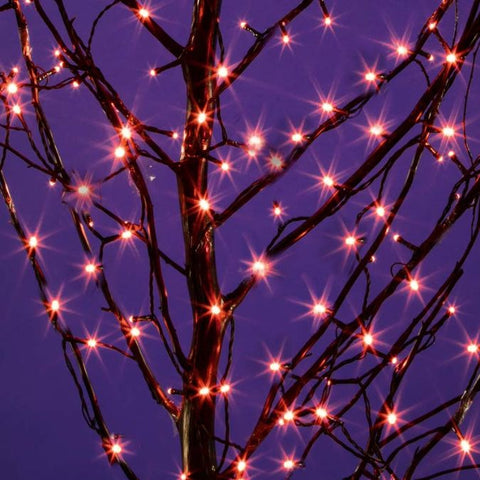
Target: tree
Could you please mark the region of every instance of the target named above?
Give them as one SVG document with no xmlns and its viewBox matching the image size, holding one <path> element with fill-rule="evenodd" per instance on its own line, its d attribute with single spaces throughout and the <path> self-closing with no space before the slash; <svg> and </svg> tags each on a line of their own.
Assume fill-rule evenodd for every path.
<svg viewBox="0 0 480 480">
<path fill-rule="evenodd" d="M 462 352 L 450 339 L 464 343 L 469 327 L 454 328 L 465 314 L 462 295 L 478 277 L 473 261 L 479 229 L 480 159 L 474 139 L 479 124 L 470 107 L 478 98 L 475 71 L 480 32 L 479 0 L 427 0 L 412 5 L 410 32 L 374 46 L 377 61 L 363 49 L 361 32 L 342 24 L 342 9 L 359 8 L 321 0 L 285 1 L 259 6 L 237 22 L 246 7 L 219 0 L 195 0 L 187 32 L 187 5 L 140 4 L 135 0 L 115 0 L 105 5 L 12 0 L 1 6 L 2 22 L 17 30 L 23 64 L 7 68 L 1 76 L 2 124 L 0 188 L 13 226 L 32 267 L 51 328 L 59 334 L 67 367 L 74 381 L 87 425 L 98 435 L 107 458 L 130 479 L 143 478 L 131 467 L 127 441 L 110 422 L 105 398 L 97 394 L 99 356 L 114 356 L 136 366 L 153 399 L 173 422 L 180 436 L 182 479 L 250 478 L 275 449 L 274 476 L 313 475 L 306 466 L 330 451 L 345 464 L 334 467 L 335 478 L 433 478 L 476 470 L 475 445 L 466 415 L 480 386 L 477 361 L 464 379 L 445 380 L 445 367 L 436 363 L 448 351 Z M 58 262 L 65 260 L 69 270 L 51 267 L 44 224 L 33 225 L 15 204 L 15 190 L 29 174 L 34 179 L 40 204 L 56 194 L 57 205 L 45 214 L 59 218 L 67 210 L 71 221 L 69 233 L 64 225 L 56 246 L 76 260 L 54 253 Z M 276 348 L 269 361 L 249 373 L 255 388 L 255 419 L 243 420 L 242 402 L 231 401 L 242 387 L 233 370 L 257 341 L 244 339 L 238 352 L 235 339 L 253 333 L 271 334 L 265 341 Z M 372 30 L 385 27 L 381 16 L 397 10 L 393 2 L 365 2 Z M 444 380 L 439 392 L 420 403 L 411 390 L 421 391 L 426 374 Z M 109 57 L 123 58 L 119 42 L 135 45 L 136 63 L 113 65 Z M 255 307 L 248 310 L 253 322 L 235 321 L 255 286 Z M 93 305 L 103 312 L 100 320 L 76 322 L 74 313 L 89 312 Z M 363 70 L 353 74 L 358 62 L 343 46 L 367 56 Z M 71 134 L 82 108 L 91 116 L 90 122 Z M 338 58 L 344 76 L 331 72 L 326 59 Z M 425 458 L 444 458 L 453 445 L 454 454 L 434 467 L 426 465 Z M 276 435 L 284 445 L 298 444 L 294 454 L 271 444 Z M 260 74 L 260 95 L 249 84 L 251 72 Z M 469 360 L 478 353 L 474 335 L 466 347 Z M 86 278 L 88 286 L 73 299 L 67 296 Z M 270 204 L 276 230 L 266 223 L 265 205 Z M 465 362 L 465 352 L 447 365 L 454 369 Z M 176 34 L 168 32 L 168 20 L 180 19 Z M 46 41 L 55 45 L 54 60 L 46 56 Z M 146 68 L 151 78 L 139 78 L 135 68 Z M 262 325 L 267 307 L 273 316 Z M 170 196 L 171 185 L 176 185 L 176 199 Z"/>
</svg>

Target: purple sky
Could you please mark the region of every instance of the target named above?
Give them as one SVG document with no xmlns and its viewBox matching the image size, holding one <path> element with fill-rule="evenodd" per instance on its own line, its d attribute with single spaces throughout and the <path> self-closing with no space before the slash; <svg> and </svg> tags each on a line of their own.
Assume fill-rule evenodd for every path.
<svg viewBox="0 0 480 480">
<path fill-rule="evenodd" d="M 279 33 L 223 100 L 224 119 L 240 140 L 257 129 L 281 155 L 288 151 L 292 127 L 310 130 L 319 122 L 318 99 L 332 97 L 340 104 L 366 89 L 362 77 L 367 67 L 388 72 L 397 62 L 392 40 L 412 42 L 439 0 L 327 0 L 335 24 L 327 30 L 316 2 L 289 27 L 291 45 L 283 47 Z M 120 470 L 108 465 L 97 437 L 84 423 L 76 390 L 64 362 L 60 339 L 48 324 L 27 259 L 2 206 L 0 213 L 2 343 L 0 349 L 0 396 L 1 468 L 7 480 L 101 480 L 124 478 Z M 288 360 L 313 330 L 312 318 L 307 314 L 311 291 L 332 301 L 355 264 L 342 243 L 361 208 L 373 198 L 368 192 L 356 198 L 289 251 L 275 266 L 277 274 L 256 286 L 236 314 L 236 341 L 233 372 L 232 417 L 233 439 L 242 443 L 258 418 L 260 403 L 271 382 L 265 366 L 270 354 Z M 278 228 L 271 214 L 272 201 L 281 201 L 289 216 L 305 215 L 316 209 L 328 194 L 319 187 L 319 177 L 329 171 L 340 180 L 347 177 L 377 142 L 364 134 L 369 124 L 383 118 L 388 131 L 411 109 L 425 83 L 419 69 L 412 65 L 352 120 L 338 130 L 322 135 L 302 161 L 219 230 L 217 240 L 218 271 L 223 292 L 230 292 L 247 273 L 247 263 L 267 245 Z M 105 304 L 92 283 L 87 283 L 82 273 L 84 258 L 58 185 L 50 188 L 47 178 L 12 158 L 4 169 L 22 221 L 30 233 L 37 233 L 52 295 L 61 295 L 70 327 L 80 336 L 95 332 L 107 342 L 123 345 L 112 318 L 99 309 Z M 105 74 L 139 118 L 158 127 L 181 131 L 184 117 L 184 87 L 178 69 L 150 79 L 149 69 L 170 62 L 171 56 L 150 38 L 127 9 L 118 5 L 103 20 L 92 52 Z M 111 352 L 90 353 L 87 364 L 111 430 L 124 435 L 127 459 L 142 480 L 176 478 L 180 469 L 178 436 L 166 413 L 153 402 L 136 369 Z M 399 404 L 405 418 L 413 418 L 425 410 L 425 400 L 434 403 L 460 393 L 474 360 L 465 353 L 465 345 L 478 334 L 480 251 L 477 247 L 452 298 L 459 310 L 402 388 Z M 43 100 L 63 160 L 75 178 L 98 179 L 113 170 L 114 133 L 92 97 L 81 87 L 76 91 L 69 87 L 44 93 Z M 386 345 L 398 334 L 397 325 L 419 312 L 431 289 L 443 282 L 464 243 L 468 224 L 465 219 L 418 272 L 423 291 L 417 296 L 401 290 L 387 304 L 373 325 Z M 451 163 L 440 164 L 424 153 L 419 177 L 394 227 L 413 244 L 424 237 L 443 209 L 444 191 L 458 172 Z M 224 0 L 221 19 L 228 64 L 237 63 L 254 39 L 238 26 L 242 19 L 261 31 L 297 2 L 289 0 Z M 122 248 L 118 243 L 106 249 L 105 260 L 115 293 L 123 310 L 140 315 L 148 308 L 147 273 L 143 246 L 133 242 Z M 161 247 L 181 264 L 183 255 L 175 178 L 165 167 L 143 160 L 156 206 Z M 284 478 L 278 470 L 284 455 L 300 454 L 308 434 L 288 427 L 274 432 L 253 460 L 251 478 Z M 244 186 L 266 171 L 261 159 L 256 163 L 240 153 L 221 150 L 234 166 L 231 179 L 213 170 L 210 176 L 215 209 L 222 210 Z M 326 439 L 319 440 L 304 469 L 295 473 L 294 479 L 339 479 L 351 472 L 357 462 Z M 125 176 L 96 189 L 97 197 L 123 217 L 135 221 L 140 212 L 134 189 Z M 155 18 L 182 44 L 189 31 L 191 1 L 151 1 Z M 185 350 L 190 329 L 190 310 L 182 277 L 165 268 L 172 309 Z M 45 69 L 52 68 L 55 45 L 31 6 L 25 8 L 30 23 L 34 60 Z M 12 12 L 0 13 L 0 68 L 6 72 L 21 59 Z M 406 249 L 387 239 L 375 267 L 373 291 L 378 292 L 388 279 L 390 264 L 407 259 Z M 143 331 L 148 356 L 164 386 L 181 387 L 156 342 L 153 330 Z M 65 2 L 80 32 L 87 36 L 90 23 L 105 1 Z M 442 105 L 439 119 L 459 121 L 461 112 L 460 96 L 466 80 L 464 75 Z M 432 454 L 440 469 L 460 464 L 453 435 Z M 339 312 L 348 322 L 358 312 L 364 288 L 357 288 Z M 366 422 L 359 407 L 345 420 L 360 436 Z M 475 436 L 477 407 L 473 406 L 464 425 Z M 177 160 L 179 143 L 167 138 L 160 143 Z M 368 237 L 376 222 L 369 218 L 357 232 Z M 478 115 L 472 114 L 471 138 L 479 137 Z M 116 233 L 115 225 L 99 217 L 99 225 L 107 232 Z M 451 38 L 452 13 L 444 19 L 446 37 Z M 433 76 L 442 67 L 440 59 L 426 66 Z M 435 56 L 443 53 L 433 39 L 427 47 Z M 387 377 L 379 380 L 377 403 L 388 382 Z M 333 395 L 332 406 L 348 393 L 347 388 Z M 390 184 L 386 192 L 394 198 L 399 185 Z M 473 3 L 469 0 L 459 0 L 460 12 Z M 14 137 L 20 149 L 26 148 L 21 136 Z M 465 472 L 459 478 L 477 478 L 477 474 Z M 431 471 L 427 461 L 418 477 Z M 478 88 L 470 102 L 479 105 Z M 67 195 L 63 199 L 68 204 L 77 201 Z M 399 464 L 414 454 L 411 448 Z M 448 149 L 437 138 L 437 148 Z M 399 183 L 405 171 L 398 169 Z"/>
</svg>

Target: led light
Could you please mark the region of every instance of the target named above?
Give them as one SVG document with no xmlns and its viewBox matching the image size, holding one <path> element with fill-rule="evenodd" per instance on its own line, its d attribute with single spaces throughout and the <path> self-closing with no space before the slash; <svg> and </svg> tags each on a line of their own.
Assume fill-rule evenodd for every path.
<svg viewBox="0 0 480 480">
<path fill-rule="evenodd" d="M 221 393 L 223 393 L 225 394 L 229 392 L 231 388 L 229 384 L 222 384 L 220 388 Z"/>
<path fill-rule="evenodd" d="M 96 265 L 92 263 L 90 263 L 86 265 L 85 268 L 86 273 L 88 273 L 90 274 L 95 272 L 96 270 Z"/>
<path fill-rule="evenodd" d="M 395 357 L 392 357 L 391 362 L 394 366 L 395 365 L 398 363 L 398 359 L 395 355 Z"/>
<path fill-rule="evenodd" d="M 7 88 L 7 92 L 10 94 L 14 94 L 18 92 L 18 88 L 17 84 L 13 83 L 8 83 Z"/>
<path fill-rule="evenodd" d="M 275 361 L 270 363 L 269 368 L 272 372 L 278 372 L 280 370 L 281 366 L 279 362 L 278 362 Z"/>
<path fill-rule="evenodd" d="M 92 338 L 88 339 L 87 343 L 88 347 L 93 348 L 95 348 L 97 346 L 97 342 L 96 339 Z"/>
<path fill-rule="evenodd" d="M 477 344 L 472 343 L 467 346 L 467 351 L 470 353 L 475 353 L 477 352 L 479 348 Z"/>
<path fill-rule="evenodd" d="M 220 314 L 221 310 L 219 306 L 215 304 L 215 305 L 212 306 L 210 310 L 213 315 L 217 315 Z"/>
<path fill-rule="evenodd" d="M 203 198 L 198 201 L 198 205 L 201 210 L 205 211 L 205 212 L 210 210 L 210 204 L 208 200 L 204 198 Z"/>
<path fill-rule="evenodd" d="M 210 389 L 207 387 L 203 387 L 199 390 L 199 394 L 203 396 L 206 396 L 210 394 Z"/>
<path fill-rule="evenodd" d="M 289 421 L 293 421 L 294 419 L 294 415 L 293 411 L 289 410 L 283 415 L 284 420 Z"/>
<path fill-rule="evenodd" d="M 322 183 L 328 187 L 332 187 L 334 184 L 334 180 L 329 176 L 324 176 L 322 181 L 324 182 Z"/>
<path fill-rule="evenodd" d="M 217 70 L 217 74 L 220 78 L 224 78 L 228 77 L 229 72 L 228 71 L 227 67 L 223 66 L 219 66 Z"/>
<path fill-rule="evenodd" d="M 80 85 L 78 81 L 74 80 L 72 83 L 72 87 L 75 89 L 79 88 Z"/>
<path fill-rule="evenodd" d="M 84 185 L 80 185 L 77 190 L 78 194 L 82 196 L 86 196 L 90 194 L 90 188 L 86 185 L 82 184 Z"/>
<path fill-rule="evenodd" d="M 290 42 L 290 38 L 288 34 L 284 34 L 282 37 L 282 40 L 284 44 L 288 44 Z"/>
<path fill-rule="evenodd" d="M 220 168 L 221 166 L 222 171 L 227 172 L 228 170 L 229 172 L 230 166 L 228 162 L 224 161 L 223 163 L 222 161 Z"/>
<path fill-rule="evenodd" d="M 373 344 L 373 336 L 369 333 L 365 333 L 363 336 L 363 341 L 365 345 L 370 346 Z"/>
<path fill-rule="evenodd" d="M 270 157 L 270 163 L 273 168 L 278 169 L 282 168 L 283 164 L 283 160 L 279 155 L 275 154 Z"/>
<path fill-rule="evenodd" d="M 377 216 L 382 217 L 384 217 L 385 213 L 385 208 L 381 206 L 379 206 L 376 208 L 376 212 Z"/>
<path fill-rule="evenodd" d="M 122 448 L 119 443 L 114 443 L 111 448 L 111 449 L 114 454 L 120 454 L 122 452 Z"/>
<path fill-rule="evenodd" d="M 141 8 L 138 12 L 139 16 L 144 19 L 148 18 L 150 16 L 150 12 L 146 9 L 145 8 Z"/>
<path fill-rule="evenodd" d="M 133 337 L 139 337 L 141 333 L 139 328 L 138 327 L 134 327 L 130 329 L 130 335 Z"/>
<path fill-rule="evenodd" d="M 315 411 L 315 415 L 320 419 L 323 420 L 328 417 L 328 413 L 326 409 L 322 407 L 318 407 Z"/>
<path fill-rule="evenodd" d="M 356 238 L 353 236 L 347 236 L 345 240 L 345 244 L 348 246 L 352 246 L 356 244 Z"/>
<path fill-rule="evenodd" d="M 12 112 L 17 115 L 20 115 L 21 113 L 21 107 L 17 104 L 12 107 Z"/>
<path fill-rule="evenodd" d="M 125 156 L 126 152 L 125 148 L 121 146 L 117 146 L 114 152 L 116 158 L 122 158 Z"/>
<path fill-rule="evenodd" d="M 430 22 L 428 28 L 430 28 L 428 29 L 432 31 L 436 29 L 437 25 L 437 23 L 435 22 Z"/>
<path fill-rule="evenodd" d="M 56 299 L 51 302 L 50 307 L 51 311 L 56 312 L 58 312 L 60 309 L 60 302 Z"/>
<path fill-rule="evenodd" d="M 327 16 L 325 18 L 324 16 L 323 22 L 325 26 L 330 26 L 332 25 L 332 21 L 331 17 Z"/>
<path fill-rule="evenodd" d="M 150 68 L 149 74 L 151 77 L 155 77 L 157 74 L 156 70 L 153 67 L 151 70 Z"/>
<path fill-rule="evenodd" d="M 326 313 L 327 311 L 327 309 L 325 305 L 321 303 L 316 303 L 313 307 L 313 309 L 312 310 L 315 315 L 322 315 Z"/>
<path fill-rule="evenodd" d="M 125 126 L 123 128 L 122 126 L 121 133 L 122 137 L 126 139 L 130 139 L 132 135 L 132 133 L 129 127 Z"/>
<path fill-rule="evenodd" d="M 399 45 L 396 50 L 398 55 L 402 56 L 406 56 L 408 53 L 408 49 L 407 47 L 403 45 Z"/>
<path fill-rule="evenodd" d="M 283 467 L 287 470 L 292 470 L 294 468 L 295 464 L 293 460 L 289 459 L 283 462 Z"/>
<path fill-rule="evenodd" d="M 303 140 L 303 136 L 300 132 L 296 132 L 292 134 L 291 137 L 292 142 L 297 143 L 301 142 Z"/>
<path fill-rule="evenodd" d="M 281 207 L 278 205 L 273 208 L 273 214 L 278 217 L 279 216 L 281 216 L 283 212 L 282 211 Z"/>
<path fill-rule="evenodd" d="M 334 110 L 334 106 L 330 103 L 328 102 L 324 102 L 322 105 L 322 110 L 327 113 L 329 113 L 333 111 Z"/>
<path fill-rule="evenodd" d="M 446 137 L 450 138 L 454 136 L 455 135 L 455 131 L 453 127 L 447 126 L 442 129 L 442 134 Z"/>
<path fill-rule="evenodd" d="M 453 64 L 457 62 L 457 58 L 456 54 L 452 52 L 447 55 L 446 58 L 447 63 Z"/>
<path fill-rule="evenodd" d="M 410 289 L 414 291 L 418 291 L 419 289 L 419 284 L 417 280 L 413 279 L 410 282 Z"/>
<path fill-rule="evenodd" d="M 258 260 L 253 263 L 252 269 L 254 273 L 260 276 L 264 276 L 266 273 L 267 268 L 265 263 L 262 261 Z"/>
<path fill-rule="evenodd" d="M 240 28 L 245 29 L 247 26 L 247 22 L 243 21 L 242 20 L 239 24 Z"/>
<path fill-rule="evenodd" d="M 207 116 L 205 112 L 199 112 L 197 116 L 197 123 L 201 124 L 205 122 L 207 118 Z"/>
<path fill-rule="evenodd" d="M 126 229 L 126 230 L 123 231 L 121 235 L 122 239 L 129 240 L 127 239 L 131 239 L 133 234 L 132 234 L 131 230 Z"/>
<path fill-rule="evenodd" d="M 377 124 L 378 125 L 375 125 L 371 126 L 369 130 L 372 135 L 377 136 L 381 136 L 384 132 L 382 126 Z"/>
<path fill-rule="evenodd" d="M 394 236 L 393 234 L 393 240 L 396 242 L 398 242 L 399 238 L 400 240 L 400 236 L 399 234 L 395 234 Z"/>
<path fill-rule="evenodd" d="M 456 308 L 454 306 L 450 306 L 448 309 L 448 313 L 451 315 L 454 315 L 456 311 Z"/>
<path fill-rule="evenodd" d="M 375 72 L 371 71 L 370 71 L 366 73 L 364 77 L 366 81 L 371 82 L 375 81 L 377 78 L 377 74 Z"/>
<path fill-rule="evenodd" d="M 244 460 L 240 460 L 237 464 L 237 469 L 240 473 L 241 472 L 245 471 L 247 465 L 245 461 Z"/>
<path fill-rule="evenodd" d="M 394 425 L 397 421 L 397 417 L 395 413 L 391 412 L 392 413 L 389 413 L 387 417 L 387 421 L 390 425 Z"/>
<path fill-rule="evenodd" d="M 256 134 L 254 134 L 249 137 L 248 142 L 247 142 L 249 146 L 257 150 L 261 148 L 263 145 L 263 141 L 262 137 Z"/>
<path fill-rule="evenodd" d="M 465 439 L 462 439 L 460 443 L 460 446 L 463 452 L 465 453 L 469 453 L 471 449 L 471 446 L 469 441 Z"/>
</svg>

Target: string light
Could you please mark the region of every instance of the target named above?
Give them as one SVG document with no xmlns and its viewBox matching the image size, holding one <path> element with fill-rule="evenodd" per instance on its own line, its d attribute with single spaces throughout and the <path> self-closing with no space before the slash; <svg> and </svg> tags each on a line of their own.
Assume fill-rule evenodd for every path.
<svg viewBox="0 0 480 480">
<path fill-rule="evenodd" d="M 391 412 L 387 415 L 387 422 L 391 425 L 392 425 L 396 424 L 397 420 L 397 417 L 395 413 Z"/>
<path fill-rule="evenodd" d="M 36 236 L 31 236 L 28 241 L 28 244 L 31 249 L 33 249 L 37 248 L 38 244 L 38 240 Z"/>
<path fill-rule="evenodd" d="M 454 64 L 457 62 L 457 57 L 455 53 L 451 52 L 446 57 L 446 59 L 447 63 Z"/>
<path fill-rule="evenodd" d="M 363 343 L 367 346 L 372 346 L 374 341 L 373 335 L 367 332 L 363 336 Z"/>
<path fill-rule="evenodd" d="M 207 120 L 207 116 L 205 112 L 201 112 L 197 114 L 197 122 L 198 124 L 202 124 Z"/>
<path fill-rule="evenodd" d="M 315 303 L 312 309 L 313 314 L 316 315 L 324 315 L 327 311 L 327 307 L 322 303 Z"/>
<path fill-rule="evenodd" d="M 364 77 L 367 82 L 375 82 L 377 78 L 377 74 L 373 71 L 367 71 L 369 72 L 365 73 Z"/>
<path fill-rule="evenodd" d="M 118 455 L 122 452 L 122 448 L 120 444 L 118 443 L 113 443 L 111 447 L 111 451 L 116 455 Z"/>
<path fill-rule="evenodd" d="M 222 384 L 220 388 L 220 392 L 224 394 L 228 393 L 231 389 L 230 385 L 225 383 L 223 384 Z"/>
<path fill-rule="evenodd" d="M 230 170 L 230 166 L 228 162 L 224 161 L 223 161 L 220 166 L 221 170 L 224 172 L 228 172 Z"/>
<path fill-rule="evenodd" d="M 332 26 L 332 24 L 333 22 L 331 17 L 329 16 L 325 16 L 323 20 L 324 25 L 328 27 Z"/>
<path fill-rule="evenodd" d="M 272 372 L 276 372 L 280 371 L 281 367 L 281 364 L 279 362 L 275 361 L 274 361 L 270 363 L 269 368 Z"/>
<path fill-rule="evenodd" d="M 116 146 L 114 153 L 115 157 L 119 159 L 123 158 L 126 154 L 126 151 L 124 147 L 122 146 L 118 146 L 117 148 Z"/>
<path fill-rule="evenodd" d="M 303 134 L 300 132 L 294 132 L 291 136 L 291 141 L 294 143 L 299 143 L 303 141 Z"/>
<path fill-rule="evenodd" d="M 475 353 L 479 350 L 479 346 L 478 345 L 474 343 L 470 343 L 467 347 L 467 351 L 470 353 Z"/>
<path fill-rule="evenodd" d="M 331 113 L 334 109 L 334 105 L 328 102 L 323 102 L 325 103 L 322 103 L 321 107 L 323 111 L 323 112 L 327 113 Z"/>
<path fill-rule="evenodd" d="M 223 78 L 224 78 L 228 77 L 229 73 L 228 69 L 226 66 L 222 65 L 217 68 L 217 73 L 218 77 Z"/>
<path fill-rule="evenodd" d="M 60 309 L 60 303 L 58 299 L 55 299 L 51 301 L 50 306 L 50 310 L 53 312 L 58 312 Z"/>
<path fill-rule="evenodd" d="M 237 464 L 237 470 L 240 472 L 244 472 L 246 469 L 247 465 L 245 461 L 243 460 L 239 460 Z"/>
<path fill-rule="evenodd" d="M 210 205 L 209 201 L 205 198 L 201 198 L 198 202 L 199 209 L 205 212 L 208 212 L 210 209 Z"/>
<path fill-rule="evenodd" d="M 445 137 L 450 138 L 454 136 L 455 135 L 455 131 L 453 127 L 449 126 L 447 126 L 442 128 L 442 133 Z"/>
<path fill-rule="evenodd" d="M 17 115 L 20 115 L 21 113 L 21 107 L 17 104 L 15 104 L 12 108 L 12 112 Z"/>
<path fill-rule="evenodd" d="M 287 34 L 283 34 L 282 38 L 282 42 L 285 44 L 289 44 L 291 39 L 290 40 L 290 36 Z"/>
<path fill-rule="evenodd" d="M 345 238 L 345 244 L 348 246 L 353 246 L 355 245 L 357 240 L 356 239 L 355 237 L 350 235 Z"/>
<path fill-rule="evenodd" d="M 330 187 L 334 186 L 334 182 L 333 178 L 327 175 L 323 177 L 322 181 L 325 186 Z"/>
<path fill-rule="evenodd" d="M 210 394 L 210 390 L 209 387 L 205 387 L 207 386 L 200 388 L 199 393 L 202 396 L 208 396 Z"/>
<path fill-rule="evenodd" d="M 384 207 L 382 206 L 377 206 L 376 211 L 377 216 L 382 217 L 384 217 L 386 212 Z"/>
<path fill-rule="evenodd" d="M 219 306 L 215 304 L 216 305 L 212 305 L 210 310 L 213 316 L 214 315 L 219 315 L 221 312 L 221 310 Z"/>
<path fill-rule="evenodd" d="M 150 14 L 150 12 L 145 8 L 140 8 L 138 12 L 139 16 L 143 19 L 145 19 L 149 18 Z"/>
<path fill-rule="evenodd" d="M 317 407 L 315 411 L 315 415 L 321 420 L 325 420 L 328 416 L 328 411 L 323 407 Z"/>
<path fill-rule="evenodd" d="M 97 344 L 97 342 L 95 338 L 90 338 L 89 340 L 88 338 L 87 344 L 89 348 L 96 348 Z"/>
<path fill-rule="evenodd" d="M 411 279 L 409 283 L 411 291 L 418 291 L 419 289 L 419 282 L 415 279 Z"/>
<path fill-rule="evenodd" d="M 283 464 L 284 469 L 289 470 L 290 470 L 294 469 L 295 465 L 295 462 L 293 460 L 289 459 L 288 459 L 284 461 Z"/>
<path fill-rule="evenodd" d="M 127 240 L 131 239 L 133 235 L 131 230 L 127 229 L 126 229 L 122 232 L 121 237 L 121 238 Z"/>
<path fill-rule="evenodd" d="M 94 263 L 90 263 L 86 265 L 85 266 L 84 268 L 86 273 L 91 274 L 95 272 L 96 270 L 96 265 Z"/>
<path fill-rule="evenodd" d="M 12 82 L 7 84 L 7 93 L 10 94 L 16 94 L 18 91 L 18 87 L 16 83 L 15 83 Z"/>
<path fill-rule="evenodd" d="M 469 441 L 466 439 L 462 439 L 460 442 L 460 446 L 462 451 L 467 454 L 470 453 L 471 449 L 471 445 Z"/>
</svg>

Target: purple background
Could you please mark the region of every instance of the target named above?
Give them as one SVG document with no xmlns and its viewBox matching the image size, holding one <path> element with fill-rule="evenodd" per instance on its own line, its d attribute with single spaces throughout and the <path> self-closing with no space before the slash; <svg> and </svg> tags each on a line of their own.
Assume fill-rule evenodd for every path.
<svg viewBox="0 0 480 480">
<path fill-rule="evenodd" d="M 109 468 L 98 440 L 82 419 L 77 393 L 64 364 L 59 338 L 48 325 L 27 260 L 9 224 L 7 209 L 0 208 L 2 339 L 0 350 L 1 399 L 0 403 L 1 463 L 6 480 L 85 479 L 124 478 L 118 467 Z M 256 126 L 265 132 L 269 144 L 286 153 L 291 125 L 312 129 L 321 117 L 314 103 L 331 91 L 339 104 L 364 90 L 362 71 L 376 62 L 379 71 L 390 70 L 396 61 L 391 38 L 404 36 L 411 42 L 439 1 L 382 0 L 342 1 L 327 1 L 336 24 L 332 31 L 321 26 L 321 12 L 316 2 L 288 28 L 294 42 L 291 48 L 282 47 L 279 34 L 223 99 L 223 112 L 230 131 L 241 140 Z M 257 286 L 237 312 L 232 404 L 233 439 L 241 444 L 257 419 L 260 403 L 270 383 L 264 368 L 270 353 L 288 360 L 314 328 L 308 315 L 309 287 L 317 297 L 326 292 L 332 302 L 352 267 L 354 258 L 341 246 L 346 231 L 353 226 L 356 214 L 373 196 L 362 194 L 295 246 L 276 264 L 277 275 Z M 244 275 L 252 252 L 259 254 L 277 230 L 270 212 L 273 200 L 280 200 L 291 216 L 308 214 L 326 198 L 314 177 L 332 167 L 339 179 L 348 177 L 372 146 L 364 132 L 369 119 L 383 115 L 394 126 L 413 105 L 425 83 L 418 69 L 412 66 L 368 104 L 367 110 L 338 130 L 323 135 L 290 173 L 243 209 L 219 231 L 217 240 L 219 276 L 224 293 L 233 289 Z M 5 171 L 22 220 L 31 233 L 38 231 L 52 295 L 60 293 L 68 309 L 65 319 L 78 336 L 96 331 L 108 342 L 123 345 L 113 319 L 98 309 L 106 304 L 80 274 L 85 259 L 71 227 L 67 209 L 61 206 L 60 186 L 49 188 L 48 179 L 10 158 Z M 149 69 L 172 60 L 168 53 L 151 39 L 125 7 L 116 7 L 106 16 L 94 44 L 95 59 L 138 117 L 159 127 L 181 131 L 184 114 L 184 89 L 178 68 L 153 79 L 148 76 Z M 87 363 L 111 431 L 125 435 L 127 459 L 142 480 L 174 477 L 180 471 L 178 435 L 166 414 L 154 404 L 135 368 L 108 351 L 91 355 Z M 438 402 L 460 392 L 473 360 L 464 353 L 465 345 L 478 331 L 480 251 L 476 248 L 461 284 L 453 293 L 459 312 L 407 380 L 399 398 L 399 408 L 407 419 L 426 411 L 425 401 Z M 67 89 L 43 93 L 43 103 L 51 121 L 57 143 L 67 168 L 81 178 L 88 174 L 95 180 L 112 170 L 115 135 L 89 93 Z M 429 231 L 444 205 L 445 189 L 458 172 L 452 164 L 439 165 L 426 153 L 414 189 L 394 227 L 415 244 Z M 130 314 L 145 314 L 148 300 L 145 254 L 140 243 L 124 248 L 114 244 L 106 250 L 107 275 L 122 308 Z M 237 26 L 244 19 L 261 31 L 296 3 L 285 0 L 242 1 L 225 0 L 221 17 L 229 64 L 238 61 L 254 40 Z M 160 243 L 166 252 L 183 263 L 175 179 L 164 167 L 142 160 L 156 204 Z M 252 461 L 252 477 L 277 479 L 282 452 L 300 454 L 308 432 L 287 428 L 274 432 Z M 351 472 L 356 462 L 323 437 L 296 478 L 338 479 Z M 229 157 L 235 168 L 231 181 L 212 170 L 211 183 L 217 211 L 225 207 L 238 191 L 265 170 L 261 156 L 256 164 L 234 150 Z M 418 273 L 430 288 L 441 284 L 462 246 L 469 223 L 462 220 Z M 374 326 L 387 346 L 396 335 L 401 318 L 414 315 L 428 296 L 428 288 L 416 297 L 400 291 L 386 305 Z M 123 175 L 95 191 L 102 201 L 125 218 L 135 221 L 139 211 L 134 189 Z M 182 44 L 188 35 L 191 1 L 177 1 L 151 3 L 157 20 Z M 165 267 L 173 314 L 186 350 L 190 326 L 189 306 L 182 277 Z M 53 66 L 55 45 L 31 7 L 27 7 L 35 61 L 47 69 Z M 2 70 L 7 70 L 20 61 L 12 13 L 0 14 L 0 57 Z M 386 240 L 374 270 L 374 293 L 388 280 L 390 264 L 408 257 L 404 248 Z M 163 386 L 180 386 L 156 343 L 153 330 L 145 329 L 145 347 Z M 86 37 L 91 20 L 104 1 L 65 2 L 79 29 Z M 453 434 L 432 455 L 440 470 L 460 463 Z M 454 89 L 442 105 L 440 118 L 460 120 L 460 106 Z M 339 314 L 349 321 L 361 304 L 362 287 L 357 288 Z M 356 407 L 345 421 L 361 440 L 365 422 L 361 409 Z M 472 407 L 463 429 L 475 433 L 477 407 Z M 97 215 L 94 219 L 102 231 L 117 232 L 114 224 Z M 177 159 L 179 143 L 166 138 L 160 143 Z M 470 137 L 478 138 L 478 115 L 473 114 Z M 445 37 L 450 38 L 452 13 L 443 20 Z M 347 389 L 332 395 L 332 405 L 349 395 Z M 375 221 L 367 220 L 359 233 L 367 236 Z M 378 402 L 389 377 L 384 376 L 378 383 Z M 441 66 L 440 59 L 427 66 L 434 76 Z M 407 154 L 398 175 L 401 182 L 410 158 Z M 442 52 L 433 40 L 427 46 L 438 57 Z M 427 461 L 418 473 L 426 474 L 432 468 Z M 414 451 L 398 459 L 402 466 Z M 478 478 L 472 471 L 460 478 Z M 470 102 L 478 105 L 478 90 Z M 397 191 L 392 183 L 390 201 Z M 465 83 L 459 78 L 459 93 Z M 459 1 L 462 8 L 472 2 Z"/>
</svg>

